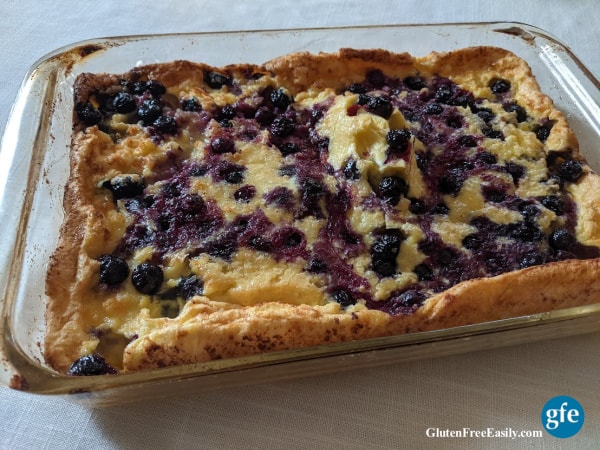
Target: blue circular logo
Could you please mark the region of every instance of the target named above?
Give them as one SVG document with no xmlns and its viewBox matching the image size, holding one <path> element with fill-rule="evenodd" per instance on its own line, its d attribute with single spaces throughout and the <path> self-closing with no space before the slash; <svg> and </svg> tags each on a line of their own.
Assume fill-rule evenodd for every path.
<svg viewBox="0 0 600 450">
<path fill-rule="evenodd" d="M 549 400 L 544 406 L 542 410 L 541 417 L 542 424 L 546 431 L 553 436 L 559 438 L 568 438 L 574 436 L 582 428 L 584 421 L 584 410 L 580 403 L 574 398 L 567 396 L 558 396 Z"/>
</svg>

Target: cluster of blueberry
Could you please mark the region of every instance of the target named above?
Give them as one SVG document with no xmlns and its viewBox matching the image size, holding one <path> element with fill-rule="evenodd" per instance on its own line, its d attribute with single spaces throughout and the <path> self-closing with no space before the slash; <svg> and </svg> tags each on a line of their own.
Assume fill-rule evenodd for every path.
<svg viewBox="0 0 600 450">
<path fill-rule="evenodd" d="M 414 136 L 424 143 L 426 150 L 416 154 L 417 164 L 428 187 L 428 195 L 422 198 L 410 198 L 409 210 L 414 215 L 406 219 L 419 225 L 426 237 L 419 245 L 419 249 L 427 258 L 413 269 L 419 280 L 417 285 L 392 294 L 387 302 L 368 302 L 369 307 L 380 308 L 392 313 L 406 313 L 420 303 L 428 292 L 437 292 L 470 278 L 493 275 L 560 259 L 589 257 L 591 250 L 576 242 L 572 229 L 574 209 L 570 197 L 564 193 L 537 198 L 517 198 L 507 186 L 492 178 L 481 190 L 486 201 L 521 213 L 524 221 L 507 225 L 498 225 L 488 219 L 478 218 L 469 223 L 478 231 L 465 237 L 462 250 L 448 245 L 431 228 L 432 218 L 449 213 L 443 197 L 458 195 L 467 178 L 489 172 L 507 173 L 516 187 L 527 172 L 527 168 L 513 161 L 502 161 L 484 148 L 484 139 L 504 140 L 502 123 L 511 123 L 517 126 L 527 121 L 539 142 L 546 142 L 554 122 L 545 119 L 535 124 L 524 108 L 511 99 L 511 82 L 501 79 L 491 80 L 489 87 L 504 114 L 500 117 L 487 105 L 447 79 L 436 77 L 428 80 L 415 75 L 400 81 L 373 73 L 362 83 L 348 87 L 349 91 L 359 95 L 358 105 L 384 118 L 389 117 L 388 104 L 402 112 L 407 121 L 407 128 L 387 133 L 388 159 L 405 158 L 407 142 Z M 554 183 L 562 187 L 565 183 L 577 181 L 583 172 L 582 165 L 568 152 L 552 152 L 547 161 L 549 185 Z M 407 195 L 408 187 L 403 179 L 385 178 L 375 191 L 388 203 L 394 204 Z M 394 257 L 382 258 L 381 241 L 377 240 L 371 251 L 374 269 L 383 277 L 395 273 Z M 554 211 L 566 225 L 552 229 L 547 236 L 539 227 L 537 219 L 544 208 Z M 343 171 L 349 181 L 360 177 L 355 161 L 349 160 Z M 481 134 L 465 134 L 467 123 L 478 123 Z M 357 107 L 350 107 L 348 114 L 357 115 Z"/>
<path fill-rule="evenodd" d="M 459 193 L 467 177 L 492 170 L 509 174 L 517 185 L 527 170 L 516 162 L 501 162 L 482 145 L 484 139 L 504 139 L 496 113 L 465 90 L 445 78 L 412 76 L 403 80 L 391 79 L 379 71 L 370 71 L 363 82 L 346 87 L 343 92 L 358 94 L 356 104 L 348 109 L 348 115 L 356 115 L 361 109 L 386 119 L 398 108 L 407 120 L 407 127 L 387 132 L 387 162 L 407 157 L 412 137 L 421 140 L 427 149 L 415 155 L 429 192 L 422 198 L 410 198 L 409 220 L 419 225 L 427 238 L 418 247 L 427 258 L 413 269 L 419 280 L 418 284 L 392 294 L 387 302 L 371 302 L 365 279 L 354 271 L 348 259 L 364 248 L 363 238 L 351 230 L 346 213 L 355 206 L 348 186 L 362 177 L 356 160 L 350 158 L 341 170 L 337 192 L 331 192 L 323 182 L 323 173 L 335 174 L 325 160 L 329 141 L 316 133 L 316 126 L 331 103 L 320 104 L 300 109 L 285 89 L 266 88 L 251 99 L 240 98 L 236 103 L 205 112 L 194 98 L 182 99 L 178 105 L 166 106 L 164 86 L 154 80 L 125 83 L 123 91 L 111 96 L 96 95 L 96 101 L 77 105 L 80 120 L 87 125 L 99 124 L 113 113 L 126 114 L 149 130 L 149 134 L 176 134 L 184 123 L 175 119 L 177 110 L 212 116 L 220 125 L 208 139 L 206 160 L 179 162 L 179 172 L 159 181 L 165 183 L 162 193 L 146 197 L 144 181 L 137 175 L 122 175 L 103 183 L 117 201 L 122 200 L 134 220 L 116 253 L 100 257 L 100 280 L 107 285 L 118 285 L 130 275 L 126 260 L 135 248 L 152 244 L 159 254 L 195 243 L 193 254 L 205 253 L 228 260 L 240 245 L 273 254 L 278 259 L 305 258 L 306 270 L 326 276 L 330 298 L 346 306 L 366 297 L 369 306 L 393 313 L 408 313 L 416 307 L 430 294 L 468 278 L 499 273 L 583 253 L 570 230 L 559 227 L 546 237 L 535 222 L 541 208 L 547 208 L 559 215 L 573 214 L 567 195 L 530 199 L 517 199 L 503 183 L 491 182 L 481 189 L 486 200 L 523 213 L 524 222 L 501 227 L 481 217 L 470 222 L 478 231 L 464 238 L 462 245 L 468 252 L 446 245 L 431 227 L 433 217 L 449 213 L 443 197 Z M 284 161 L 278 175 L 296 178 L 298 196 L 285 187 L 276 188 L 264 196 L 263 203 L 294 212 L 296 220 L 311 216 L 328 222 L 315 245 L 308 249 L 303 232 L 292 226 L 280 229 L 259 213 L 238 217 L 233 223 L 225 223 L 218 206 L 189 191 L 189 178 L 209 175 L 213 182 L 239 185 L 232 197 L 242 204 L 255 199 L 257 187 L 244 183 L 246 167 L 230 162 L 228 155 L 236 153 L 238 140 L 253 140 L 263 131 L 268 130 L 269 145 L 279 150 Z M 183 298 L 202 292 L 202 280 L 185 277 L 166 294 L 161 290 L 164 282 L 159 259 L 133 268 L 131 282 L 140 293 Z M 399 229 L 375 230 L 369 252 L 372 270 L 382 278 L 398 274 L 397 259 L 403 236 Z M 402 176 L 383 176 L 373 188 L 374 203 L 386 210 L 394 207 L 409 193 L 409 186 Z M 517 124 L 531 120 L 524 108 L 510 98 L 510 82 L 497 78 L 489 84 L 506 116 L 501 119 Z M 565 152 L 548 158 L 549 177 L 561 184 L 576 181 L 582 174 L 582 165 Z M 207 72 L 203 80 L 210 89 L 233 88 L 235 81 L 225 73 Z M 547 120 L 533 126 L 537 138 L 543 143 L 548 137 L 553 124 Z M 480 134 L 465 134 L 468 113 L 480 126 Z M 499 246 L 498 236 L 509 242 Z"/>
<path fill-rule="evenodd" d="M 177 124 L 173 116 L 163 114 L 163 104 L 160 97 L 166 93 L 166 89 L 162 83 L 154 80 L 148 80 L 126 84 L 126 89 L 113 95 L 98 95 L 94 103 L 90 101 L 76 105 L 76 111 L 80 120 L 87 126 L 100 124 L 104 119 L 114 114 L 132 115 L 133 120 L 139 121 L 156 133 L 177 134 Z"/>
</svg>

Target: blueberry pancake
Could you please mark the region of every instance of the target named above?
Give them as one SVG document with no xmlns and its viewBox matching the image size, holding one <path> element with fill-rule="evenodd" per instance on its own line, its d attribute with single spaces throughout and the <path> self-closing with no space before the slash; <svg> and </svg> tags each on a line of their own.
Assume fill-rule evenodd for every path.
<svg viewBox="0 0 600 450">
<path fill-rule="evenodd" d="M 82 74 L 75 83 L 71 170 L 64 197 L 65 220 L 48 270 L 45 357 L 52 368 L 75 376 L 115 373 L 478 323 L 600 301 L 600 181 L 580 154 L 576 137 L 549 97 L 542 93 L 526 62 L 501 48 L 475 47 L 418 57 L 381 50 L 344 50 L 327 54 L 294 53 L 260 65 L 240 64 L 220 68 L 184 61 L 138 67 L 125 74 Z"/>
</svg>

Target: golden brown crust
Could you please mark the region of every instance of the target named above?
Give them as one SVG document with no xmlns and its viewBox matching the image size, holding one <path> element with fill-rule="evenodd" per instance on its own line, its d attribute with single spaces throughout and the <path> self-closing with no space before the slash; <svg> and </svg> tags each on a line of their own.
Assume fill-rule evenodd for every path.
<svg viewBox="0 0 600 450">
<path fill-rule="evenodd" d="M 600 177 L 593 173 L 588 173 L 579 182 L 571 186 L 571 192 L 578 205 L 578 210 L 579 214 L 577 228 L 578 239 L 584 244 L 592 246 L 600 246 L 600 198 L 592 194 L 600 191 Z"/>
<path fill-rule="evenodd" d="M 537 266 L 492 277 L 466 281 L 428 299 L 414 314 L 394 316 L 375 310 L 360 310 L 349 313 L 332 303 L 323 306 L 297 305 L 269 302 L 248 306 L 232 305 L 199 296 L 188 302 L 179 317 L 157 319 L 125 348 L 123 366 L 125 370 L 137 370 L 352 340 L 444 328 L 514 317 L 600 301 L 600 261 L 594 260 L 571 260 Z M 422 58 L 380 50 L 343 49 L 335 54 L 296 53 L 269 61 L 263 66 L 239 65 L 222 68 L 223 73 L 269 73 L 293 95 L 308 90 L 317 91 L 326 88 L 337 90 L 363 79 L 367 71 L 378 68 L 392 78 L 426 73 L 447 77 L 469 90 L 486 87 L 493 78 L 505 78 L 513 82 L 516 100 L 537 118 L 547 118 L 555 124 L 546 144 L 553 151 L 570 150 L 577 156 L 577 142 L 562 113 L 555 109 L 551 100 L 542 94 L 526 63 L 506 50 L 486 47 L 475 47 L 443 54 L 434 53 Z M 97 269 L 97 258 L 115 238 L 107 224 L 108 211 L 92 199 L 96 187 L 92 181 L 96 168 L 90 165 L 91 153 L 104 151 L 111 145 L 94 132 L 76 128 L 71 154 L 71 174 L 65 196 L 66 218 L 60 234 L 60 242 L 50 264 L 47 280 L 47 333 L 45 353 L 48 364 L 60 371 L 66 371 L 75 358 L 95 348 L 98 339 L 91 336 L 82 317 L 95 313 L 84 306 L 94 278 L 91 274 Z M 600 191 L 600 178 L 586 167 L 583 178 L 570 188 L 579 208 L 577 228 L 578 239 L 584 244 L 600 246 L 600 197 L 586 194 Z M 188 84 L 202 84 L 204 71 L 214 69 L 202 64 L 178 61 L 172 63 L 152 65 L 134 69 L 128 76 L 130 80 L 151 78 L 184 91 Z M 91 92 L 114 85 L 122 77 L 86 75 L 79 80 L 75 92 L 76 103 L 85 101 Z M 118 172 L 121 162 L 115 158 L 114 167 Z"/>
<path fill-rule="evenodd" d="M 324 53 L 316 54 L 301 52 L 271 60 L 265 64 L 266 68 L 277 76 L 278 82 L 288 88 L 293 95 L 311 88 L 318 89 L 326 87 L 338 89 L 363 79 L 366 71 L 376 69 L 383 69 L 392 76 L 405 76 L 411 72 L 415 72 L 415 59 L 407 54 L 396 54 L 383 50 L 364 50 L 342 49 L 339 53 L 334 55 Z"/>
<path fill-rule="evenodd" d="M 279 303 L 268 303 L 247 307 L 237 307 L 199 297 L 187 306 L 185 313 L 176 319 L 164 319 L 164 325 L 128 346 L 125 352 L 125 366 L 130 370 L 137 370 L 251 355 L 259 352 L 278 351 L 355 340 L 434 330 L 523 316 L 593 303 L 600 301 L 600 260 L 573 260 L 535 267 L 494 277 L 467 281 L 427 300 L 425 304 L 412 315 L 391 316 L 380 311 L 368 310 L 347 314 L 332 306 L 324 307 L 295 306 Z"/>
<path fill-rule="evenodd" d="M 73 141 L 70 165 L 71 176 L 65 190 L 63 205 L 66 215 L 60 230 L 60 239 L 56 250 L 52 256 L 48 267 L 46 285 L 46 295 L 54 301 L 47 302 L 46 319 L 46 347 L 45 356 L 48 364 L 65 372 L 73 362 L 72 353 L 83 343 L 90 340 L 88 332 L 83 326 L 84 302 L 77 300 L 85 297 L 91 281 L 89 274 L 96 266 L 89 260 L 97 255 L 89 252 L 89 244 L 95 241 L 101 246 L 104 242 L 103 214 L 92 206 L 90 198 L 90 187 L 84 185 L 91 180 L 90 173 L 94 169 L 85 162 L 89 142 L 95 140 L 94 136 L 90 135 L 83 139 Z"/>
</svg>

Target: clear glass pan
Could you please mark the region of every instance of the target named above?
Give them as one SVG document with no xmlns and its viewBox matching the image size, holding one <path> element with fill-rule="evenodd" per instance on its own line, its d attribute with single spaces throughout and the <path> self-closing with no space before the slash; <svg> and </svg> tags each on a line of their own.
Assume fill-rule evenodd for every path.
<svg viewBox="0 0 600 450">
<path fill-rule="evenodd" d="M 137 65 L 183 59 L 205 62 L 217 66 L 241 62 L 260 63 L 284 54 L 297 51 L 335 51 L 342 47 L 381 48 L 418 55 L 479 45 L 499 46 L 512 51 L 529 63 L 542 88 L 566 115 L 580 142 L 582 152 L 596 171 L 600 168 L 600 83 L 566 47 L 545 31 L 520 23 L 473 23 L 457 24 L 415 25 L 159 35 L 104 38 L 77 43 L 57 50 L 36 63 L 25 77 L 9 118 L 0 153 L 0 384 L 34 393 L 63 395 L 70 399 L 96 405 L 111 404 L 175 392 L 210 390 L 225 386 L 253 383 L 437 356 L 600 330 L 600 303 L 588 306 L 438 331 L 331 345 L 129 374 L 94 377 L 69 377 L 57 374 L 45 366 L 41 348 L 44 330 L 44 282 L 47 263 L 54 249 L 62 219 L 62 195 L 68 172 L 68 156 L 72 111 L 72 81 L 81 72 L 124 72 Z"/>
</svg>

